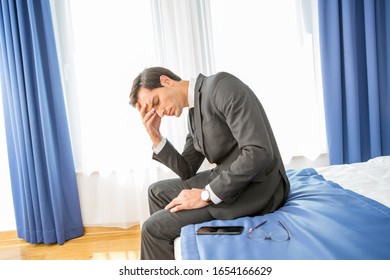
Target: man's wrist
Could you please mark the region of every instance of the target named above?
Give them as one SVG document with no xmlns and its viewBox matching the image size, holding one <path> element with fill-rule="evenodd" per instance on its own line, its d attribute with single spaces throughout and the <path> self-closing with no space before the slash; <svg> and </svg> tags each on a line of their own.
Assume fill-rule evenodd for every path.
<svg viewBox="0 0 390 280">
<path fill-rule="evenodd" d="M 218 204 L 222 202 L 222 200 L 214 193 L 209 184 L 207 186 L 206 184 L 205 190 L 207 190 L 210 194 L 210 198 L 213 204 Z"/>
<path fill-rule="evenodd" d="M 160 142 L 156 145 L 153 145 L 153 152 L 156 154 L 160 153 L 162 149 L 163 149 L 165 145 L 167 140 L 166 139 L 165 137 L 162 137 Z"/>
<path fill-rule="evenodd" d="M 211 196 L 209 191 L 205 189 L 204 188 L 201 192 L 201 200 L 206 203 L 208 204 L 212 204 Z"/>
</svg>

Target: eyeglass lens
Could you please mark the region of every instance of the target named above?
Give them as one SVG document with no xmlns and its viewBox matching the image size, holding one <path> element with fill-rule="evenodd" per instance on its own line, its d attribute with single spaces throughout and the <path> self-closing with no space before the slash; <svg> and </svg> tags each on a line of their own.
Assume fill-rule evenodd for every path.
<svg viewBox="0 0 390 280">
<path fill-rule="evenodd" d="M 287 228 L 286 230 L 281 222 L 277 223 L 279 224 L 267 223 L 265 222 L 254 228 L 250 229 L 249 234 L 248 232 L 248 237 L 254 240 L 260 240 L 269 239 L 275 241 L 285 241 L 290 239 L 289 232 L 288 234 Z"/>
</svg>

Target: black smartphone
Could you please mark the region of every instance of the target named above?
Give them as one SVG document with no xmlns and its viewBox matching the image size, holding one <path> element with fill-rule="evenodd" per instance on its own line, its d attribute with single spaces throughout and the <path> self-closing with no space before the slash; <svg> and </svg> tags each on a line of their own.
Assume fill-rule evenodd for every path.
<svg viewBox="0 0 390 280">
<path fill-rule="evenodd" d="M 244 228 L 243 226 L 207 226 L 205 227 L 201 227 L 197 230 L 197 234 L 200 235 L 237 235 L 241 234 Z"/>
</svg>

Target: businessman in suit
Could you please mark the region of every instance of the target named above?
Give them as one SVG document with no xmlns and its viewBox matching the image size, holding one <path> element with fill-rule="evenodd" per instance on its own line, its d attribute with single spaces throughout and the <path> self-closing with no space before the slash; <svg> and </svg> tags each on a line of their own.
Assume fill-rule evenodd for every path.
<svg viewBox="0 0 390 280">
<path fill-rule="evenodd" d="M 228 73 L 223 72 L 207 77 L 201 74 L 195 80 L 183 80 L 171 71 L 161 67 L 152 67 L 144 70 L 134 80 L 130 96 L 130 104 L 138 109 L 145 127 L 153 143 L 153 158 L 173 170 L 180 178 L 160 181 L 151 185 L 149 189 L 149 206 L 151 215 L 142 226 L 141 259 L 174 259 L 173 240 L 180 235 L 181 228 L 186 225 L 199 223 L 215 219 L 233 219 L 244 216 L 262 215 L 276 210 L 284 204 L 287 198 L 290 186 L 273 132 L 261 103 L 249 87 L 236 77 Z M 161 119 L 165 116 L 181 116 L 184 108 L 188 108 L 188 133 L 183 151 L 179 153 L 168 140 L 161 135 L 160 130 Z M 205 158 L 211 163 L 215 163 L 216 167 L 211 170 L 197 172 Z"/>
</svg>

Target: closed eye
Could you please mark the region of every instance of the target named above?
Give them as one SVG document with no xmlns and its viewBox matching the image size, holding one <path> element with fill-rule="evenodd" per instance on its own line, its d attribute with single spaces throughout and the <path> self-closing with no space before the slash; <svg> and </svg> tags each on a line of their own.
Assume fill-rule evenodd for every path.
<svg viewBox="0 0 390 280">
<path fill-rule="evenodd" d="M 153 100 L 152 107 L 155 107 L 159 105 L 159 99 L 158 98 L 154 98 Z"/>
</svg>

